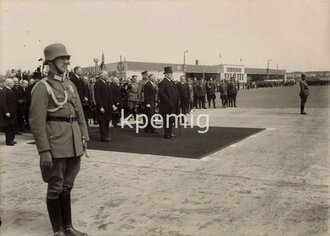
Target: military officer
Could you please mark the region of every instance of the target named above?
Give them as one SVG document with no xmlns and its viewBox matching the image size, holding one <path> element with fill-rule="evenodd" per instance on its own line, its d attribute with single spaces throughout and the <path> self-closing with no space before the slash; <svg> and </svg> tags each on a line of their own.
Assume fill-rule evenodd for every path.
<svg viewBox="0 0 330 236">
<path fill-rule="evenodd" d="M 309 95 L 309 90 L 308 85 L 306 81 L 306 75 L 304 72 L 301 76 L 300 87 L 300 95 L 299 93 L 301 100 L 301 113 L 302 115 L 306 115 L 307 114 L 304 110 L 305 104 Z"/>
<path fill-rule="evenodd" d="M 82 107 L 77 89 L 71 81 L 67 79 L 67 68 L 70 63 L 70 56 L 67 52 L 63 44 L 57 43 L 47 46 L 44 50 L 45 59 L 44 63 L 49 66 L 49 71 L 48 76 L 35 85 L 31 93 L 32 95 L 29 120 L 32 133 L 34 137 L 40 157 L 40 164 L 43 180 L 48 183 L 47 198 L 47 208 L 50 220 L 55 236 L 87 236 L 87 234 L 77 231 L 72 227 L 71 210 L 71 191 L 73 187 L 74 181 L 80 169 L 81 156 L 83 155 L 86 148 L 86 143 L 89 139 L 87 128 Z"/>
</svg>

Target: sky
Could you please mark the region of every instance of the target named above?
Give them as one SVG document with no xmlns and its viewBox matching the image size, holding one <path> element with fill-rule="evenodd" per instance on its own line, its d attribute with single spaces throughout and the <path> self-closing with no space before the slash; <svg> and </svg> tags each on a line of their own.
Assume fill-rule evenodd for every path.
<svg viewBox="0 0 330 236">
<path fill-rule="evenodd" d="M 266 68 L 268 60 L 271 60 L 269 64 L 271 69 L 285 69 L 289 72 L 294 71 L 330 70 L 330 0 L 229 0 L 150 1 L 146 0 L 128 1 L 118 1 L 89 0 L 81 1 L 0 0 L 0 74 L 11 68 L 34 71 L 40 63 L 38 58 L 44 58 L 43 49 L 50 44 L 60 42 L 64 44 L 71 55 L 71 68 L 78 65 L 83 67 L 94 65 L 93 58 L 101 60 L 102 50 L 105 56 L 105 63 L 118 62 L 121 54 L 128 61 L 183 63 L 183 53 L 187 49 L 186 64 L 194 64 L 197 58 L 201 65 L 242 64 L 246 67 Z"/>
</svg>

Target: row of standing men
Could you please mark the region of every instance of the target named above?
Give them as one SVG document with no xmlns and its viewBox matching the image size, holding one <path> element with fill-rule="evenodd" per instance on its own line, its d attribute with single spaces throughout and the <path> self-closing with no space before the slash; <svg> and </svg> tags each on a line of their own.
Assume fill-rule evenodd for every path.
<svg viewBox="0 0 330 236">
<path fill-rule="evenodd" d="M 76 66 L 70 76 L 71 81 L 76 85 L 83 106 L 87 125 L 89 122 L 89 118 L 93 118 L 99 125 L 101 141 L 106 142 L 111 142 L 107 128 L 111 120 L 114 127 L 117 128 L 122 114 L 121 111 L 123 108 L 125 117 L 131 114 L 136 119 L 137 114 L 146 114 L 149 119 L 156 112 L 160 112 L 159 101 L 161 97 L 159 93 L 159 86 L 162 81 L 157 81 L 156 76 L 145 71 L 142 72 L 142 80 L 138 82 L 135 74 L 124 82 L 115 77 L 109 78 L 107 71 L 101 71 L 95 82 L 88 83 L 88 78 L 83 75 L 82 68 Z M 202 109 L 206 109 L 206 97 L 207 99 L 209 108 L 216 108 L 216 95 L 217 87 L 212 78 L 207 81 L 188 78 L 181 76 L 178 82 L 174 81 L 172 73 L 166 73 L 172 69 L 169 66 L 165 74 L 171 74 L 171 80 L 175 86 L 179 96 L 179 101 L 176 113 L 187 114 L 194 108 Z M 230 82 L 225 81 L 220 84 L 220 97 L 224 108 L 228 106 L 236 107 L 236 103 L 237 87 L 233 78 Z M 144 131 L 153 133 L 158 132 L 148 124 Z"/>
</svg>

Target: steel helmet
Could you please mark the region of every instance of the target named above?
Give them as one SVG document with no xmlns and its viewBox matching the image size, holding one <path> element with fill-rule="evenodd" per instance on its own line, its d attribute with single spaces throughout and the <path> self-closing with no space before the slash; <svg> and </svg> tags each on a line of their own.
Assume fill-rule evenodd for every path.
<svg viewBox="0 0 330 236">
<path fill-rule="evenodd" d="M 56 43 L 48 46 L 44 49 L 44 53 L 45 59 L 44 64 L 47 65 L 49 61 L 51 61 L 59 57 L 68 57 L 72 56 L 68 54 L 64 45 L 60 43 Z"/>
</svg>

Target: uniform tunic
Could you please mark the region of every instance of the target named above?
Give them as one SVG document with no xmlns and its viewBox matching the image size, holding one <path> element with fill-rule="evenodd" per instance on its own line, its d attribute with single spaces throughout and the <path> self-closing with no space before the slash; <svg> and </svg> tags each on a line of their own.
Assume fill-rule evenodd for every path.
<svg viewBox="0 0 330 236">
<path fill-rule="evenodd" d="M 82 136 L 84 136 L 87 142 L 89 139 L 88 133 L 83 111 L 78 93 L 73 83 L 67 79 L 56 75 L 50 72 L 46 81 L 51 87 L 58 102 L 63 102 L 65 98 L 64 90 L 66 91 L 68 96 L 67 102 L 58 111 L 52 112 L 46 110 L 56 108 L 58 107 L 51 97 L 44 82 L 39 82 L 32 91 L 32 98 L 30 110 L 30 117 L 29 119 L 31 130 L 34 136 L 39 153 L 49 150 L 54 158 L 65 158 L 79 156 L 83 155 Z M 47 117 L 76 117 L 77 121 L 70 122 L 56 121 L 47 121 Z"/>
</svg>

